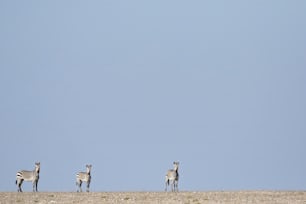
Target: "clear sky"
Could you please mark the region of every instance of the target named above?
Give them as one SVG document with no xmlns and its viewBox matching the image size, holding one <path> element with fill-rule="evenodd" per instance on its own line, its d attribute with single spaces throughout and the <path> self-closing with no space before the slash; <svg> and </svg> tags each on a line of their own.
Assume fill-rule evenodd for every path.
<svg viewBox="0 0 306 204">
<path fill-rule="evenodd" d="M 79 171 L 84 171 L 86 164 L 93 164 L 91 190 L 96 191 L 164 191 L 164 175 L 175 160 L 180 162 L 180 189 L 189 191 L 200 190 L 250 190 L 257 189 L 306 190 L 306 0 L 258 0 L 254 1 L 234 0 L 188 1 L 166 0 L 144 1 L 140 0 L 62 1 L 30 1 L 0 0 L 0 150 L 1 174 L 0 191 L 16 191 L 15 176 L 17 171 L 23 169 L 33 169 L 36 161 L 41 161 L 39 191 L 76 191 L 75 174 Z M 32 191 L 31 183 L 23 183 L 24 191 Z"/>
</svg>

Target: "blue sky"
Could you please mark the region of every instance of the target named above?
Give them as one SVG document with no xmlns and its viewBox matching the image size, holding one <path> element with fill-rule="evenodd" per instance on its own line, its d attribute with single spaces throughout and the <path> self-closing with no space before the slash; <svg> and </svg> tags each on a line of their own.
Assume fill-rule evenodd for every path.
<svg viewBox="0 0 306 204">
<path fill-rule="evenodd" d="M 36 161 L 41 161 L 40 191 L 75 191 L 75 173 L 85 170 L 85 164 L 93 164 L 91 190 L 96 191 L 162 191 L 164 187 L 164 176 L 174 160 L 180 161 L 180 190 L 245 190 L 260 189 L 305 190 L 306 154 L 306 39 L 306 2 L 301 0 L 237 1 L 124 1 L 9 1 L 0 1 L 0 138 L 0 156 L 2 180 L 0 184 L 0 191 L 16 191 L 15 180 L 16 172 L 21 169 L 33 169 Z M 31 184 L 24 183 L 24 191 L 31 191 Z"/>
</svg>

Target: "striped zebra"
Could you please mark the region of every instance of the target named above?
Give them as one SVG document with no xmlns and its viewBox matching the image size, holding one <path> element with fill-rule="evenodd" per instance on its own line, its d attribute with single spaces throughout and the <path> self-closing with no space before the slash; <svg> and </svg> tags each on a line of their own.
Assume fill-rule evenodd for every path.
<svg viewBox="0 0 306 204">
<path fill-rule="evenodd" d="M 87 190 L 85 191 L 89 192 L 89 190 L 91 179 L 91 171 L 92 165 L 86 165 L 86 172 L 80 172 L 76 174 L 76 185 L 80 188 L 76 191 L 78 192 L 82 192 L 82 187 L 81 189 L 82 182 L 86 182 L 87 184 Z"/>
<path fill-rule="evenodd" d="M 35 165 L 35 169 L 32 171 L 23 170 L 18 172 L 17 171 L 16 178 L 16 182 L 15 182 L 18 187 L 18 192 L 22 192 L 21 186 L 24 180 L 25 181 L 31 181 L 33 185 L 33 192 L 38 191 L 37 189 L 38 179 L 39 181 L 40 166 L 40 162 L 36 162 Z"/>
<path fill-rule="evenodd" d="M 167 191 L 167 186 L 170 185 L 171 185 L 171 190 L 172 192 L 177 191 L 178 191 L 178 185 L 179 175 L 178 170 L 179 166 L 179 162 L 173 162 L 174 168 L 167 171 L 167 173 L 165 177 L 165 185 L 166 183 L 165 191 Z"/>
</svg>

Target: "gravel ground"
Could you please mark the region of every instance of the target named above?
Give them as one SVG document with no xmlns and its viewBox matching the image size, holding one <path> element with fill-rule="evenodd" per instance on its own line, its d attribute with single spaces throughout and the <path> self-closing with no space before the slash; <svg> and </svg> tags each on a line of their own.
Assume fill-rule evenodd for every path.
<svg viewBox="0 0 306 204">
<path fill-rule="evenodd" d="M 116 203 L 151 204 L 161 203 L 174 204 L 181 204 L 220 203 L 234 204 L 245 203 L 255 203 L 266 204 L 270 203 L 287 204 L 302 203 L 306 204 L 306 192 L 298 191 L 237 191 L 229 192 L 223 191 L 225 192 L 181 192 L 177 193 L 155 192 L 95 192 L 87 193 L 65 192 L 44 192 L 32 193 L 26 192 L 22 193 L 12 192 L 0 192 L 0 204 L 24 203 L 51 204 L 56 204 L 61 203 L 70 204 L 87 203 L 85 204 L 96 203 Z"/>
</svg>

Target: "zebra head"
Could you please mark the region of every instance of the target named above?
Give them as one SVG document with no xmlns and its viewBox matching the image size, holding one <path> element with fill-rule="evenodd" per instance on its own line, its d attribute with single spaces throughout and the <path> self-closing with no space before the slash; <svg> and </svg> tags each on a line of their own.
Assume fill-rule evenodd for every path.
<svg viewBox="0 0 306 204">
<path fill-rule="evenodd" d="M 40 162 L 36 162 L 35 165 L 35 172 L 39 173 L 40 171 Z"/>
<path fill-rule="evenodd" d="M 87 165 L 86 166 L 86 170 L 87 174 L 90 174 L 92 166 L 91 164 Z"/>
<path fill-rule="evenodd" d="M 179 166 L 179 162 L 174 161 L 173 163 L 174 167 L 173 169 L 176 171 L 178 170 Z"/>
</svg>

